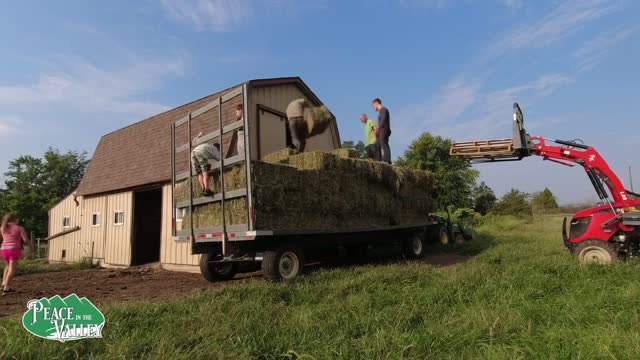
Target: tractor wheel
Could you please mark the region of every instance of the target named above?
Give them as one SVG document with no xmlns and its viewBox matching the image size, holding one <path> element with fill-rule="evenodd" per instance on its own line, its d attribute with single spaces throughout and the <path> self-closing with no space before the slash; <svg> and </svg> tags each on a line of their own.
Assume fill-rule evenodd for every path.
<svg viewBox="0 0 640 360">
<path fill-rule="evenodd" d="M 610 242 L 599 240 L 585 240 L 575 245 L 573 249 L 573 255 L 577 256 L 580 263 L 587 264 L 608 264 L 618 260 L 618 254 L 614 245 Z"/>
<path fill-rule="evenodd" d="M 460 245 L 464 244 L 465 242 L 465 241 L 464 237 L 462 233 L 456 233 L 454 237 L 454 240 L 455 244 Z"/>
<path fill-rule="evenodd" d="M 268 250 L 264 252 L 262 263 L 263 276 L 268 280 L 272 281 L 283 280 L 290 280 L 301 274 L 304 264 L 304 259 L 302 250 L 296 247 L 285 247 L 287 246 L 274 250 Z"/>
<path fill-rule="evenodd" d="M 205 279 L 210 282 L 224 281 L 232 279 L 236 274 L 238 270 L 237 264 L 229 262 L 230 263 L 223 263 L 215 262 L 211 261 L 213 257 L 211 254 L 203 254 L 200 258 L 199 264 L 200 270 Z"/>
<path fill-rule="evenodd" d="M 425 243 L 423 237 L 418 234 L 413 234 L 403 242 L 403 252 L 405 257 L 409 259 L 419 259 L 425 256 Z"/>
</svg>

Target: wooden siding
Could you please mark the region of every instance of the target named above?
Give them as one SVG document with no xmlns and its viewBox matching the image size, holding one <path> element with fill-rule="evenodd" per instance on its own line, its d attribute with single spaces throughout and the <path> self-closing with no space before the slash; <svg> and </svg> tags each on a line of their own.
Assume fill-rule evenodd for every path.
<svg viewBox="0 0 640 360">
<path fill-rule="evenodd" d="M 80 233 L 84 241 L 93 244 L 93 254 L 95 259 L 104 259 L 104 249 L 106 234 L 106 230 L 109 218 L 107 211 L 107 196 L 99 196 L 101 197 L 87 198 L 83 199 L 82 206 L 82 221 Z M 99 214 L 99 225 L 93 225 L 92 222 L 93 214 Z"/>
<path fill-rule="evenodd" d="M 191 246 L 190 242 L 177 242 L 172 239 L 172 206 L 171 199 L 172 193 L 170 184 L 163 186 L 163 204 L 161 244 L 161 253 L 160 260 L 163 265 L 186 265 L 197 266 L 199 261 L 199 255 L 191 255 Z M 192 269 L 188 271 L 194 271 Z"/>
<path fill-rule="evenodd" d="M 115 265 L 129 266 L 131 263 L 131 242 L 133 210 L 133 192 L 124 192 L 107 196 L 107 213 L 105 217 L 106 229 L 106 239 L 104 247 L 104 262 L 108 264 Z M 121 226 L 114 223 L 114 216 L 117 211 L 124 211 L 124 222 Z"/>
<path fill-rule="evenodd" d="M 86 242 L 82 241 L 81 231 L 76 231 L 51 240 L 49 243 L 48 257 L 49 261 L 62 262 L 77 262 L 81 261 L 83 257 L 87 257 L 91 255 L 91 249 L 86 246 Z M 78 226 L 82 227 L 81 206 L 76 206 L 72 195 L 69 195 L 54 207 L 50 211 L 49 232 L 49 236 L 55 235 L 64 231 Z M 68 227 L 63 227 L 63 217 L 69 217 L 70 222 Z M 76 198 L 81 205 L 82 201 L 82 197 Z M 61 256 L 64 250 L 65 256 Z"/>
</svg>

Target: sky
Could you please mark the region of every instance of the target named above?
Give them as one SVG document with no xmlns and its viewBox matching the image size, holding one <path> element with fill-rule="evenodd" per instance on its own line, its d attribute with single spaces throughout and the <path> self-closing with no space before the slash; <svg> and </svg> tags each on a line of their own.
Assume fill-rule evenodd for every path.
<svg viewBox="0 0 640 360">
<path fill-rule="evenodd" d="M 640 191 L 640 124 L 636 106 L 640 101 L 640 41 L 640 2 L 632 0 L 387 0 L 312 0 L 196 0 L 84 1 L 46 2 L 26 0 L 0 2 L 0 173 L 5 173 L 10 160 L 25 154 L 41 156 L 48 147 L 93 152 L 101 136 L 142 119 L 251 79 L 300 75 L 336 116 L 342 140 L 363 140 L 364 133 L 358 117 L 362 111 L 374 118 L 370 100 L 379 96 L 391 112 L 393 157 L 401 156 L 414 139 L 426 131 L 457 141 L 510 138 L 512 126 L 512 103 L 517 101 L 523 109 L 527 132 L 553 139 L 580 139 L 599 150 L 629 189 L 629 167 Z M 501 195 L 513 188 L 532 193 L 549 187 L 563 204 L 597 200 L 583 169 L 566 167 L 533 157 L 517 162 L 473 165 L 480 171 L 480 178 Z"/>
</svg>

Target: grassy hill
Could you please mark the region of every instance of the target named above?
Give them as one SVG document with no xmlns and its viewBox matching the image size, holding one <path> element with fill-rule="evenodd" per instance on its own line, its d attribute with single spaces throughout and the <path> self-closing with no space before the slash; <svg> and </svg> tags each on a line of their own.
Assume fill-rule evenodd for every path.
<svg viewBox="0 0 640 360">
<path fill-rule="evenodd" d="M 496 219 L 480 228 L 481 237 L 478 242 L 457 247 L 450 251 L 473 256 L 468 262 L 440 269 L 423 263 L 397 263 L 315 271 L 292 283 L 274 284 L 261 281 L 209 291 L 199 296 L 168 303 L 119 305 L 102 309 L 107 319 L 103 339 L 61 343 L 39 339 L 27 334 L 18 319 L 0 320 L 0 358 L 83 358 L 270 359 L 553 359 L 637 358 L 640 353 L 640 264 L 636 261 L 606 266 L 580 266 L 564 249 L 560 235 L 561 218 L 554 217 L 526 221 L 507 218 Z"/>
</svg>

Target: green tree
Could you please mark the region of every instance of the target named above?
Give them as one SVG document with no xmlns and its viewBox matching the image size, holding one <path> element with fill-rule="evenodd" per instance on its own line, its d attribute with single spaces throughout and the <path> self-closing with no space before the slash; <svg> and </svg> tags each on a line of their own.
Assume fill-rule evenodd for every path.
<svg viewBox="0 0 640 360">
<path fill-rule="evenodd" d="M 472 194 L 473 202 L 473 209 L 477 212 L 483 215 L 487 214 L 495 204 L 497 200 L 497 198 L 494 192 L 485 182 L 482 182 L 473 188 Z"/>
<path fill-rule="evenodd" d="M 444 210 L 451 206 L 455 208 L 469 208 L 473 206 L 472 191 L 479 173 L 466 161 L 449 155 L 452 140 L 428 133 L 424 133 L 412 143 L 404 155 L 396 161 L 395 165 L 430 171 L 434 177 L 434 199 L 437 210 Z"/>
<path fill-rule="evenodd" d="M 529 194 L 520 191 L 516 189 L 513 189 L 504 195 L 495 205 L 490 212 L 499 215 L 506 215 L 525 216 L 532 215 L 532 207 L 528 200 L 529 198 Z"/>
<path fill-rule="evenodd" d="M 22 224 L 30 231 L 34 231 L 39 237 L 47 233 L 48 213 L 49 209 L 77 188 L 89 162 L 86 152 L 81 153 L 73 151 L 62 154 L 57 150 L 49 148 L 41 159 L 31 156 L 21 156 L 10 162 L 8 171 L 6 172 L 5 189 L 0 194 L 0 210 L 17 214 L 21 219 Z"/>
<path fill-rule="evenodd" d="M 358 143 L 354 143 L 354 141 L 343 141 L 341 148 L 356 149 L 354 150 L 358 151 L 359 157 L 363 159 L 367 158 L 366 145 L 361 141 L 356 142 Z"/>
<path fill-rule="evenodd" d="M 533 210 L 537 212 L 544 212 L 555 211 L 559 209 L 559 206 L 557 202 L 556 198 L 551 191 L 547 187 L 541 192 L 537 193 L 533 195 L 532 202 Z"/>
</svg>

